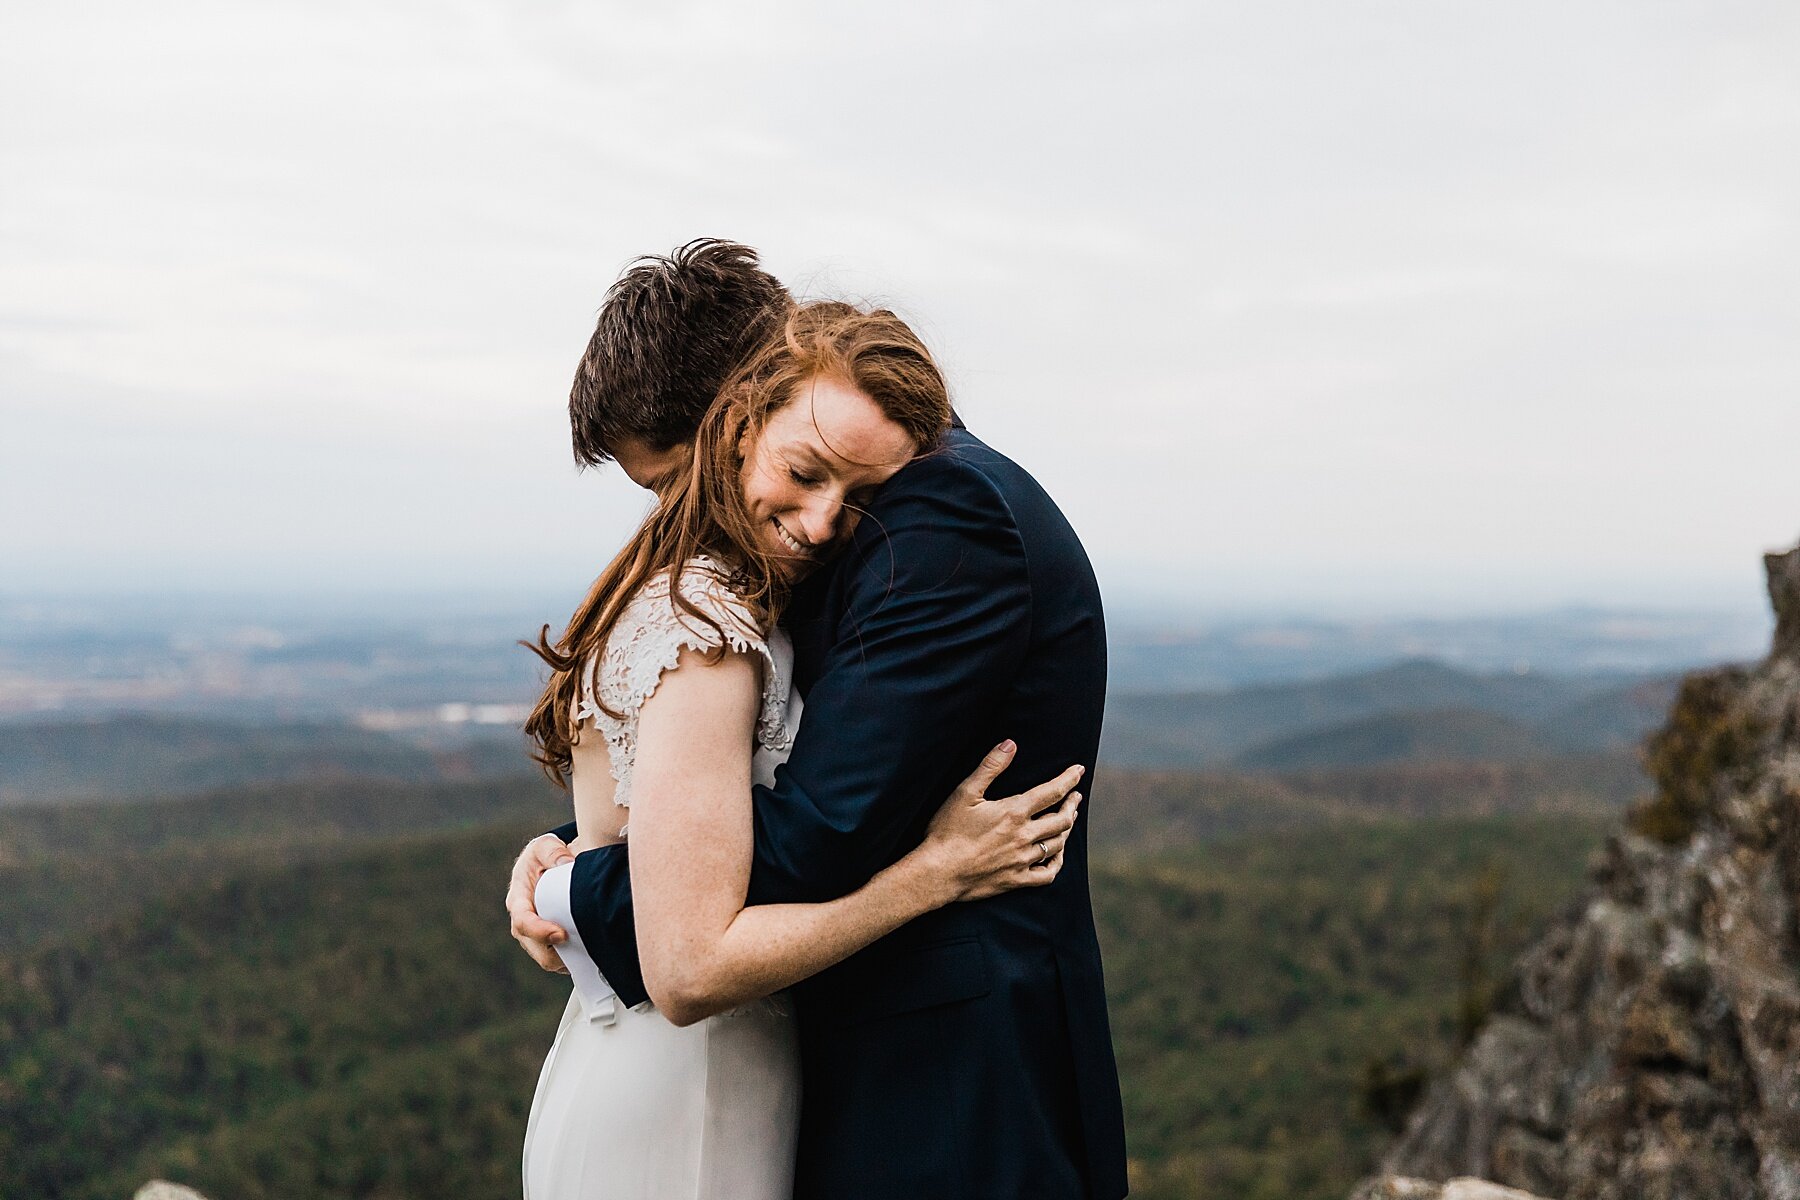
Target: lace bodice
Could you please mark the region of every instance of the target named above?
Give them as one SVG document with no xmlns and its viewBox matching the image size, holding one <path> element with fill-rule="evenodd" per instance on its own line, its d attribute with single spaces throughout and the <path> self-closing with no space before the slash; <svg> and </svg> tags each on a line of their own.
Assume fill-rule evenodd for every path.
<svg viewBox="0 0 1800 1200">
<path fill-rule="evenodd" d="M 625 608 L 601 651 L 587 661 L 574 715 L 577 722 L 599 731 L 606 741 L 617 805 L 630 807 L 637 740 L 637 718 L 643 704 L 655 691 L 664 672 L 676 666 L 682 649 L 715 650 L 723 641 L 735 651 L 755 654 L 761 658 L 762 698 L 755 738 L 753 773 L 759 783 L 772 781 L 773 764 L 786 759 L 798 720 L 797 703 L 791 703 L 792 644 L 780 628 L 765 636 L 744 604 L 725 584 L 725 572 L 711 558 L 697 557 L 686 563 L 677 586 L 681 595 L 718 623 L 718 630 L 680 608 L 671 597 L 667 573 L 646 584 Z M 596 697 L 619 716 L 615 718 L 596 702 Z"/>
</svg>

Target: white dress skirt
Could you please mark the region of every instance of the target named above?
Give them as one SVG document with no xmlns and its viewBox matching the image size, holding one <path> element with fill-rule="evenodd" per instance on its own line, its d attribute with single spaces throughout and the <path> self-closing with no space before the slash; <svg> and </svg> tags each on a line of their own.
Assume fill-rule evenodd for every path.
<svg viewBox="0 0 1800 1200">
<path fill-rule="evenodd" d="M 798 1048 L 792 1013 L 766 1002 L 678 1029 L 652 1008 L 633 1010 L 617 1004 L 611 1016 L 590 1016 L 581 994 L 574 993 L 565 1009 L 533 1100 L 524 1147 L 524 1200 L 791 1200 L 800 1096 Z"/>
<path fill-rule="evenodd" d="M 538 886 L 538 912 L 568 930 L 571 939 L 557 948 L 571 974 L 572 991 L 538 1080 L 523 1146 L 524 1200 L 791 1200 L 800 1100 L 800 1069 L 794 1016 L 784 997 L 776 996 L 680 1029 L 647 1003 L 630 1009 L 610 993 L 567 914 L 570 865 L 545 872 Z M 597 664 L 590 664 L 580 719 L 591 718 L 607 740 L 619 804 L 629 805 L 637 710 L 685 645 L 704 650 L 719 644 L 718 632 L 673 609 L 665 582 L 648 586 L 622 616 Z M 791 695 L 792 644 L 780 629 L 764 640 L 705 560 L 695 560 L 681 576 L 681 592 L 721 622 L 734 649 L 758 653 L 764 660 L 763 707 L 751 766 L 755 783 L 768 785 L 790 750 L 800 715 L 799 698 Z M 618 719 L 591 701 L 598 694 Z"/>
</svg>

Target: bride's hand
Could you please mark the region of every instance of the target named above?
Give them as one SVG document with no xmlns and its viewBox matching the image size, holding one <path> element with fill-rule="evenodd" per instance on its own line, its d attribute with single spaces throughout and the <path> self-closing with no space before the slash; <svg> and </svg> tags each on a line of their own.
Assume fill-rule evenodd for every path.
<svg viewBox="0 0 1800 1200">
<path fill-rule="evenodd" d="M 531 958 L 547 972 L 568 974 L 553 946 L 567 940 L 567 934 L 562 928 L 542 918 L 535 908 L 535 890 L 543 872 L 560 863 L 574 860 L 574 854 L 553 834 L 543 834 L 529 842 L 515 861 L 506 898 L 511 934 Z"/>
<path fill-rule="evenodd" d="M 1072 766 L 1055 778 L 1017 795 L 990 801 L 985 798 L 986 789 L 1011 763 L 1018 749 L 1010 739 L 991 751 L 973 773 L 960 784 L 934 816 L 919 852 L 955 900 L 983 899 L 1022 887 L 1041 886 L 1054 880 L 1062 867 L 1066 843 L 1077 817 L 1083 795 L 1072 791 L 1085 772 L 1081 765 Z"/>
</svg>

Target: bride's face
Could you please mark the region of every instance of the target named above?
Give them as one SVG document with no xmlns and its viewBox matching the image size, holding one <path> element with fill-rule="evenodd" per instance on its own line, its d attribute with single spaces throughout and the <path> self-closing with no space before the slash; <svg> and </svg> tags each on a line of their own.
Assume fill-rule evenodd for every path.
<svg viewBox="0 0 1800 1200">
<path fill-rule="evenodd" d="M 760 435 L 744 450 L 743 487 L 750 515 L 759 522 L 769 548 L 794 576 L 803 573 L 848 535 L 873 492 L 911 459 L 919 448 L 901 427 L 885 416 L 870 397 L 847 381 L 821 376 L 802 383 L 791 400 L 769 417 Z"/>
</svg>

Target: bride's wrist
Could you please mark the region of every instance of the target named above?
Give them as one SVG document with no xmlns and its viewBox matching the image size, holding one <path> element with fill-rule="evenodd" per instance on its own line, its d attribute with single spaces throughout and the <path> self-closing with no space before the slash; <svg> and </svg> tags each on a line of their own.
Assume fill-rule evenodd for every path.
<svg viewBox="0 0 1800 1200">
<path fill-rule="evenodd" d="M 922 912 L 942 907 L 956 900 L 963 890 L 963 883 L 946 856 L 940 853 L 929 842 L 919 847 L 888 869 L 896 875 L 896 883 L 914 898 L 916 907 Z"/>
</svg>

